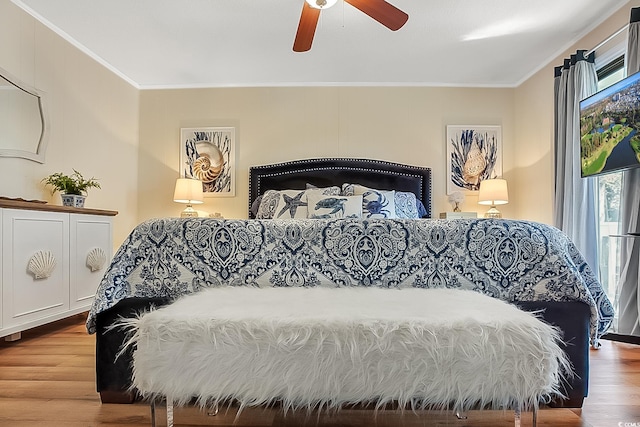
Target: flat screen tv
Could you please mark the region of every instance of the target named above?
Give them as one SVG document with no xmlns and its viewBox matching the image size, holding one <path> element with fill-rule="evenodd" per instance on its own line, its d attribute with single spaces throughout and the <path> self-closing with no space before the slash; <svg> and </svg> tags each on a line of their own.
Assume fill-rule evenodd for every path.
<svg viewBox="0 0 640 427">
<path fill-rule="evenodd" d="M 640 72 L 627 77 L 611 86 L 581 101 L 579 105 L 580 109 L 580 154 L 581 172 L 582 178 L 640 166 Z"/>
</svg>

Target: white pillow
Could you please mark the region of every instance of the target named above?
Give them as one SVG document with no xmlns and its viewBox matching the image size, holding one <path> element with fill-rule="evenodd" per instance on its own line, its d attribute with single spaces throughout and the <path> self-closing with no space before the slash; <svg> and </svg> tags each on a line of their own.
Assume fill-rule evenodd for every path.
<svg viewBox="0 0 640 427">
<path fill-rule="evenodd" d="M 284 219 L 307 218 L 307 190 L 283 190 L 279 192 L 280 196 L 274 212 L 273 219 Z"/>
<path fill-rule="evenodd" d="M 343 184 L 342 188 L 344 196 L 355 195 L 362 195 L 362 218 L 396 218 L 395 195 L 395 191 L 376 190 L 356 184 Z"/>
<path fill-rule="evenodd" d="M 349 217 L 348 218 L 362 218 L 362 196 L 345 196 L 325 195 L 312 193 L 308 195 L 308 218 L 321 219 Z"/>
<path fill-rule="evenodd" d="M 362 214 L 363 218 L 396 218 L 395 205 L 394 199 L 395 195 L 395 191 L 380 191 L 371 189 L 366 191 L 362 194 L 363 201 L 362 202 Z"/>
<path fill-rule="evenodd" d="M 267 190 L 264 194 L 260 203 L 256 217 L 258 219 L 280 219 L 307 218 L 307 198 L 308 194 L 329 194 L 339 195 L 339 187 L 329 187 L 322 189 L 296 190 Z"/>
</svg>

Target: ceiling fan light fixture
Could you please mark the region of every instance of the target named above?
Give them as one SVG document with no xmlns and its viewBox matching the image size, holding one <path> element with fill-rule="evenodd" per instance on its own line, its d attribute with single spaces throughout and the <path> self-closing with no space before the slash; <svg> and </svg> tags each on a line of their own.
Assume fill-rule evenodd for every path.
<svg viewBox="0 0 640 427">
<path fill-rule="evenodd" d="M 319 9 L 325 9 L 329 8 L 337 3 L 337 0 L 305 0 L 312 8 Z"/>
</svg>

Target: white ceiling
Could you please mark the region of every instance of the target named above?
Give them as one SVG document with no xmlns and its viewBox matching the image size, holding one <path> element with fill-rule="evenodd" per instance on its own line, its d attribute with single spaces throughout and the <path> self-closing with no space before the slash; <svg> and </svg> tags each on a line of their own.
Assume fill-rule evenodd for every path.
<svg viewBox="0 0 640 427">
<path fill-rule="evenodd" d="M 517 86 L 626 4 L 628 0 L 390 0 L 392 4 L 409 14 L 408 24 L 394 33 L 347 3 L 339 2 L 333 7 L 322 12 L 311 51 L 296 54 L 292 49 L 303 0 L 11 0 L 16 4 L 138 88 L 166 88 L 313 85 L 413 85 L 503 87 Z"/>
</svg>

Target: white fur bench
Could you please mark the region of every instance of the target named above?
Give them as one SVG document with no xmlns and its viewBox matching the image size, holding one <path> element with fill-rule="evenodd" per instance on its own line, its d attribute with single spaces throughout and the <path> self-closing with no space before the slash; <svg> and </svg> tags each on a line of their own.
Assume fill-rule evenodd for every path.
<svg viewBox="0 0 640 427">
<path fill-rule="evenodd" d="M 475 407 L 510 408 L 516 410 L 516 426 L 519 422 L 519 410 L 531 410 L 536 411 L 541 400 L 557 393 L 561 376 L 568 363 L 558 343 L 557 331 L 534 316 L 502 301 L 471 291 L 445 289 L 311 288 L 276 288 L 224 287 L 203 290 L 128 322 L 134 331 L 133 385 L 146 399 L 167 398 L 168 404 L 184 405 L 196 398 L 201 405 L 214 405 L 232 399 L 242 408 L 279 402 L 286 409 L 308 409 L 339 408 L 344 405 L 361 402 L 372 403 L 378 408 L 395 401 L 401 408 L 452 408 L 461 412 Z"/>
</svg>

